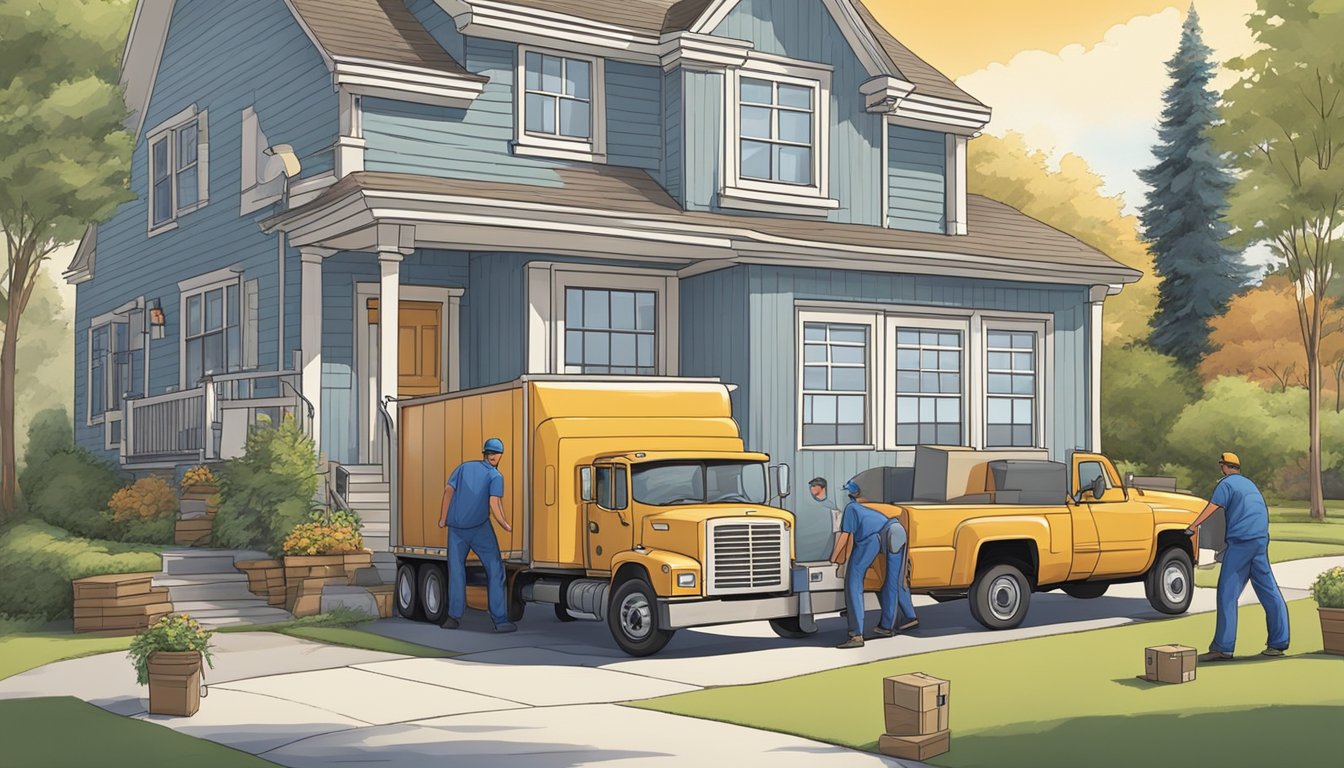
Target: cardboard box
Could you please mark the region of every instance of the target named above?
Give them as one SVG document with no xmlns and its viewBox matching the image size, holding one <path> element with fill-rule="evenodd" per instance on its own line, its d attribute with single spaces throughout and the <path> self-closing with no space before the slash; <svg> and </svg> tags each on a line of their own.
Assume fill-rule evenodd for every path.
<svg viewBox="0 0 1344 768">
<path fill-rule="evenodd" d="M 922 761 L 950 751 L 950 731 L 945 730 L 936 733 L 917 736 L 903 736 L 881 735 L 878 741 L 878 750 L 885 755 L 905 759 Z"/>
<path fill-rule="evenodd" d="M 1174 644 L 1150 647 L 1145 649 L 1145 668 L 1144 679 L 1151 681 L 1169 683 L 1183 683 L 1195 680 L 1197 653 L 1195 648 Z"/>
<path fill-rule="evenodd" d="M 950 681 L 920 673 L 886 677 L 883 681 L 886 731 L 891 736 L 923 736 L 945 731 L 949 728 L 949 707 Z"/>
</svg>

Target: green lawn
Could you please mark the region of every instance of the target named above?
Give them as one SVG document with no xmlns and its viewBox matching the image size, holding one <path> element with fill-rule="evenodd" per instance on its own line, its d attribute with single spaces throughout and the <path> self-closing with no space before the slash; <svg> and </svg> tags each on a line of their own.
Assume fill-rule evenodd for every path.
<svg viewBox="0 0 1344 768">
<path fill-rule="evenodd" d="M 1298 522 L 1271 522 L 1269 556 L 1272 563 L 1326 556 L 1344 555 L 1344 520 L 1329 519 L 1325 522 L 1313 521 L 1308 522 L 1303 513 Z M 1221 566 L 1217 565 L 1211 568 L 1196 570 L 1195 582 L 1198 587 L 1216 588 Z M 1344 502 L 1340 502 L 1343 509 Z"/>
<path fill-rule="evenodd" d="M 278 630 L 282 633 L 298 638 L 329 644 L 424 658 L 446 658 L 456 656 L 453 652 L 403 641 L 370 632 L 354 627 L 315 626 L 311 627 L 300 626 Z"/>
<path fill-rule="evenodd" d="M 129 648 L 132 637 L 102 637 L 61 633 L 43 632 L 0 636 L 0 680 L 40 666 L 58 661 L 109 652 L 124 651 Z M 131 668 L 128 660 L 127 665 L 128 675 Z"/>
<path fill-rule="evenodd" d="M 3 742 L 3 764 L 28 768 L 66 768 L 70 766 L 177 765 L 195 768 L 274 768 L 274 764 L 243 752 L 208 741 L 184 735 L 163 726 L 116 715 L 70 697 L 0 700 L 0 722 L 4 722 L 6 735 Z"/>
<path fill-rule="evenodd" d="M 1313 601 L 1290 603 L 1294 647 L 1288 659 L 1244 661 L 1201 667 L 1194 683 L 1167 686 L 1135 679 L 1143 670 L 1143 647 L 1177 642 L 1203 650 L 1213 632 L 1214 615 L 1203 614 L 1144 624 L 938 652 L 866 664 L 759 685 L 723 687 L 656 699 L 631 705 L 660 711 L 741 724 L 872 751 L 883 728 L 881 679 L 918 671 L 950 680 L 952 751 L 929 761 L 938 766 L 993 766 L 997 768 L 1084 765 L 1094 768 L 1129 768 L 1146 765 L 1337 765 L 1339 712 L 1344 705 L 1344 659 L 1321 654 L 1320 624 Z M 1258 653 L 1265 634 L 1263 611 L 1256 605 L 1242 610 L 1240 634 L 1242 652 Z"/>
</svg>

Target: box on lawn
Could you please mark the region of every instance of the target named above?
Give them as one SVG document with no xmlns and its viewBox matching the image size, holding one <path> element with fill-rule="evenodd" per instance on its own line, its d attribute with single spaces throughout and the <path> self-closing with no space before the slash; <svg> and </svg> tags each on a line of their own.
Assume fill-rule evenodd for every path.
<svg viewBox="0 0 1344 768">
<path fill-rule="evenodd" d="M 1197 655 L 1196 649 L 1187 646 L 1171 644 L 1145 648 L 1145 668 L 1144 679 L 1151 681 L 1169 683 L 1183 683 L 1195 680 Z"/>
<path fill-rule="evenodd" d="M 946 731 L 949 726 L 949 703 L 950 681 L 920 673 L 886 677 L 883 682 L 886 731 L 889 736 L 921 736 Z"/>
<path fill-rule="evenodd" d="M 881 735 L 878 741 L 878 750 L 884 755 L 911 760 L 926 760 L 949 751 L 950 747 L 950 731 L 945 730 L 934 733 L 914 736 L 905 736 Z"/>
</svg>

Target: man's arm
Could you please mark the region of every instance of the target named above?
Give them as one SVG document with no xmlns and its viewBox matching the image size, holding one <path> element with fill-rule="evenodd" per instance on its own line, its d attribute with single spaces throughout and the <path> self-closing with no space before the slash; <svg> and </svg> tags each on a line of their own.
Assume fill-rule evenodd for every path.
<svg viewBox="0 0 1344 768">
<path fill-rule="evenodd" d="M 454 492 L 453 485 L 445 485 L 444 491 L 441 504 L 441 511 L 438 524 L 440 528 L 446 527 L 450 503 Z"/>
<path fill-rule="evenodd" d="M 1192 530 L 1196 529 L 1211 516 L 1221 508 L 1219 505 L 1209 502 L 1206 506 L 1188 528 L 1188 530 Z"/>
<path fill-rule="evenodd" d="M 840 564 L 844 562 L 846 558 L 846 554 L 845 550 L 850 541 L 850 534 L 842 531 L 837 533 L 835 539 L 835 545 L 830 559 L 832 563 Z"/>
<path fill-rule="evenodd" d="M 491 496 L 489 500 L 489 504 L 491 512 L 501 527 L 508 532 L 512 532 L 512 527 L 506 519 L 502 507 L 502 497 L 498 496 Z"/>
</svg>

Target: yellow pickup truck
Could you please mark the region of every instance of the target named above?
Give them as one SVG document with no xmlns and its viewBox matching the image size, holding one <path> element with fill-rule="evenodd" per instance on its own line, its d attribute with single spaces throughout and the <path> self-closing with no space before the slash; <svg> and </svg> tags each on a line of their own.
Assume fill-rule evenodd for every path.
<svg viewBox="0 0 1344 768">
<path fill-rule="evenodd" d="M 913 471 L 905 470 L 905 484 L 880 481 L 873 475 L 859 477 L 873 508 L 903 521 L 909 533 L 911 588 L 941 601 L 968 597 L 972 617 L 989 629 L 1010 629 L 1023 623 L 1032 593 L 1059 589 L 1078 599 L 1101 597 L 1111 584 L 1142 581 L 1150 604 L 1160 613 L 1181 614 L 1190 606 L 1198 539 L 1183 532 L 1207 502 L 1194 496 L 1133 487 L 1131 475 L 1122 480 L 1111 461 L 1099 454 L 1075 451 L 1064 464 L 1018 452 L 1000 452 L 953 447 L 922 446 L 917 449 Z M 884 574 L 880 563 L 866 575 L 866 587 L 878 589 Z M 894 468 L 884 468 L 889 478 Z"/>
</svg>

